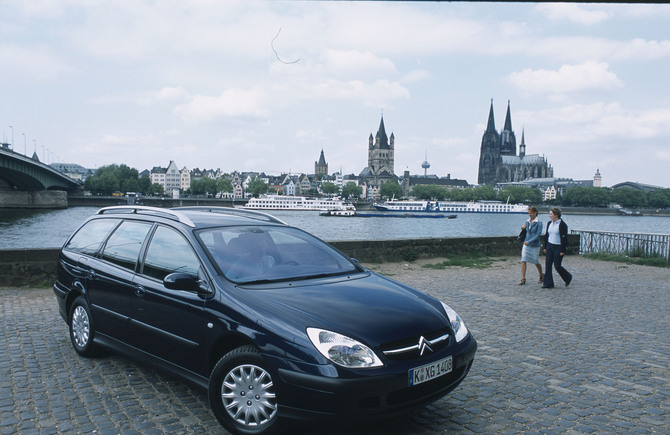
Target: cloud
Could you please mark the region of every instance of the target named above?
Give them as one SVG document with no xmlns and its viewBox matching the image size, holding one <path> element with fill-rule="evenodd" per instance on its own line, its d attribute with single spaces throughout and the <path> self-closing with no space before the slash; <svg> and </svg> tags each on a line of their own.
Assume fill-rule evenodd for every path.
<svg viewBox="0 0 670 435">
<path fill-rule="evenodd" d="M 177 106 L 173 112 L 185 122 L 191 124 L 202 122 L 210 121 L 221 118 L 230 117 L 245 116 L 259 118 L 263 118 L 269 116 L 269 110 L 263 106 L 264 99 L 264 94 L 261 90 L 256 88 L 250 89 L 241 89 L 234 88 L 225 90 L 220 96 L 210 96 L 198 95 L 193 97 L 191 101 L 183 105 Z"/>
<path fill-rule="evenodd" d="M 523 92 L 535 94 L 547 94 L 556 95 L 587 90 L 608 90 L 620 88 L 624 85 L 614 73 L 610 71 L 607 63 L 591 61 L 576 65 L 563 65 L 557 70 L 537 69 L 539 70 L 526 69 L 510 74 L 508 81 Z"/>
<path fill-rule="evenodd" d="M 15 45 L 0 43 L 0 59 L 4 59 L 2 70 L 2 75 L 4 80 L 11 78 L 21 80 L 36 80 L 42 82 L 52 82 L 70 74 L 78 72 L 77 68 L 72 66 L 67 60 L 54 54 L 45 47 L 26 47 Z"/>
<path fill-rule="evenodd" d="M 165 87 L 157 91 L 145 93 L 135 99 L 136 103 L 140 105 L 145 106 L 163 102 L 183 102 L 190 99 L 188 92 L 182 87 Z"/>
<path fill-rule="evenodd" d="M 556 21 L 569 21 L 580 24 L 587 25 L 599 24 L 607 20 L 611 17 L 611 13 L 598 9 L 586 8 L 576 4 L 564 3 L 548 3 L 537 5 L 536 9 L 550 19 Z"/>
<path fill-rule="evenodd" d="M 393 62 L 386 58 L 381 58 L 368 51 L 363 52 L 355 50 L 346 50 L 326 49 L 321 56 L 324 64 L 323 66 L 326 70 L 335 75 L 344 74 L 360 76 L 370 72 L 378 74 L 395 74 L 397 71 Z"/>
</svg>

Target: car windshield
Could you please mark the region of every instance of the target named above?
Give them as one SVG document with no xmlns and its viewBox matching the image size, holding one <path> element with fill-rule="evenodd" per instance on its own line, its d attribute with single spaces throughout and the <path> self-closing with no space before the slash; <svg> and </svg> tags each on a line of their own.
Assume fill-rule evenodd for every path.
<svg viewBox="0 0 670 435">
<path fill-rule="evenodd" d="M 232 281 L 240 283 L 265 282 L 311 278 L 351 273 L 359 270 L 354 263 L 324 242 L 296 228 L 275 226 L 246 226 L 244 227 L 220 227 L 199 231 L 198 236 L 225 277 Z"/>
</svg>

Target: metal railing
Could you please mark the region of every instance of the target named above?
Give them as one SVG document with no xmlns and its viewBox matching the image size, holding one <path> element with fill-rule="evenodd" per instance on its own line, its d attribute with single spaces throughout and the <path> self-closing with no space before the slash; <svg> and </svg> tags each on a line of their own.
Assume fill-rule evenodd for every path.
<svg viewBox="0 0 670 435">
<path fill-rule="evenodd" d="M 593 253 L 605 253 L 618 255 L 639 256 L 650 256 L 661 257 L 670 263 L 670 234 L 628 233 L 577 230 L 572 230 L 571 234 L 578 234 L 580 239 L 580 254 Z"/>
</svg>

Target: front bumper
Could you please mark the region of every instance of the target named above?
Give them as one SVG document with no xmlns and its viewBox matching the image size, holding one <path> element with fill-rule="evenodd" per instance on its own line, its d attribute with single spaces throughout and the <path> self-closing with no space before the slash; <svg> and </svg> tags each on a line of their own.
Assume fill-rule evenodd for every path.
<svg viewBox="0 0 670 435">
<path fill-rule="evenodd" d="M 342 377 L 318 375 L 296 370 L 296 367 L 278 368 L 279 380 L 275 384 L 280 405 L 280 414 L 284 417 L 305 420 L 346 419 L 351 422 L 362 419 L 369 420 L 404 411 L 431 403 L 439 399 L 457 387 L 464 379 L 472 365 L 477 347 L 476 341 L 470 334 L 466 339 L 448 353 L 438 356 L 442 358 L 451 354 L 453 359 L 453 368 L 451 373 L 415 386 L 408 386 L 408 369 L 414 366 L 410 363 L 398 365 L 399 369 L 392 373 L 344 379 Z"/>
</svg>

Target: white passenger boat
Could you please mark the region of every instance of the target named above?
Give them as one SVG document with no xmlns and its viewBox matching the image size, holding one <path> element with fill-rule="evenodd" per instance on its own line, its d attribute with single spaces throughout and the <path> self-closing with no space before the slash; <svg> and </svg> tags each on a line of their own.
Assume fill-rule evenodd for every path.
<svg viewBox="0 0 670 435">
<path fill-rule="evenodd" d="M 426 212 L 471 213 L 528 213 L 528 206 L 523 204 L 516 204 L 504 203 L 500 201 L 487 201 L 465 202 L 449 201 L 451 202 L 429 201 L 408 201 L 393 200 L 380 204 L 375 204 L 375 208 L 380 211 L 409 212 L 425 213 Z"/>
<path fill-rule="evenodd" d="M 347 204 L 342 200 L 338 198 L 310 198 L 301 196 L 283 195 L 271 195 L 267 196 L 262 196 L 258 198 L 251 198 L 246 205 L 238 207 L 240 208 L 256 210 L 296 210 L 313 211 L 336 210 L 344 210 Z"/>
</svg>

